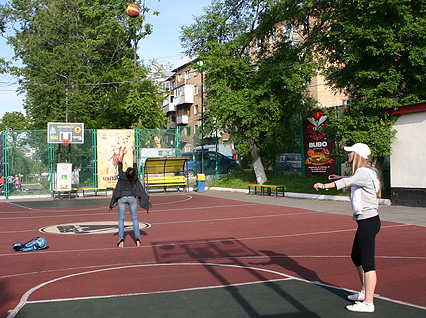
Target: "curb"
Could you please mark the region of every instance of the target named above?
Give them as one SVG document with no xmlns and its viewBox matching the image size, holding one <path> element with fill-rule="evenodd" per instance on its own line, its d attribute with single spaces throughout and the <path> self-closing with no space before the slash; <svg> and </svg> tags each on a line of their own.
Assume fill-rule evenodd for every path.
<svg viewBox="0 0 426 318">
<path fill-rule="evenodd" d="M 351 202 L 348 196 L 323 195 L 317 194 L 297 193 L 291 192 L 285 192 L 283 196 L 288 198 L 305 199 L 314 199 L 319 200 L 336 201 Z M 217 187 L 206 187 L 207 190 L 218 191 L 241 193 L 249 194 L 248 190 L 244 189 L 225 188 Z M 378 199 L 379 205 L 391 205 L 391 199 Z"/>
</svg>

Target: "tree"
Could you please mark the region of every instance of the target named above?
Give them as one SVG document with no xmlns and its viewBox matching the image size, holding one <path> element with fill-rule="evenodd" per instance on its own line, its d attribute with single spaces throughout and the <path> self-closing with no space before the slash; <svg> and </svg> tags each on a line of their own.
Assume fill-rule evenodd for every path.
<svg viewBox="0 0 426 318">
<path fill-rule="evenodd" d="M 143 28 L 143 16 L 150 10 L 142 3 L 142 14 L 139 18 L 131 19 L 126 14 L 126 4 L 118 0 L 105 1 L 101 0 L 12 0 L 10 5 L 3 7 L 0 14 L 4 25 L 13 28 L 13 36 L 9 36 L 8 40 L 15 50 L 15 58 L 22 59 L 23 67 L 9 70 L 20 77 L 20 91 L 26 92 L 25 109 L 35 129 L 45 129 L 47 122 L 56 121 L 85 122 L 85 128 L 128 128 L 133 125 L 144 126 L 137 116 L 146 109 L 157 122 L 148 122 L 146 126 L 159 125 L 165 121 L 161 116 L 161 111 L 153 106 L 161 93 L 155 84 L 147 85 L 149 69 L 139 64 L 132 48 L 132 40 L 136 39 L 140 40 L 152 32 L 151 26 L 147 25 Z M 131 94 L 137 85 L 140 96 L 151 95 L 151 99 L 137 97 L 138 114 L 130 114 L 128 105 L 134 105 L 135 96 Z M 140 28 L 135 28 L 139 22 Z"/>
<path fill-rule="evenodd" d="M 9 130 L 23 130 L 27 129 L 29 125 L 26 118 L 21 112 L 16 112 L 16 111 L 11 113 L 7 112 L 4 115 L 1 120 L 0 125 L 0 131 Z"/>
<path fill-rule="evenodd" d="M 245 148 L 250 153 L 257 181 L 261 185 L 267 180 L 261 157 L 269 159 L 275 158 L 280 150 L 277 146 L 277 136 L 288 135 L 298 131 L 298 117 L 300 112 L 314 103 L 305 90 L 313 74 L 315 64 L 311 61 L 310 56 L 303 46 L 286 36 L 285 27 L 291 27 L 281 22 L 286 20 L 276 1 L 223 1 L 215 0 L 202 17 L 197 17 L 195 23 L 182 29 L 182 41 L 188 55 L 197 56 L 203 62 L 200 71 L 206 71 L 206 82 L 209 87 L 206 102 L 206 122 L 230 133 L 241 148 Z"/>
<path fill-rule="evenodd" d="M 318 58 L 325 61 L 324 72 L 329 84 L 337 90 L 342 91 L 350 97 L 350 104 L 342 111 L 333 111 L 329 118 L 335 140 L 343 140 L 347 143 L 364 142 L 369 144 L 380 168 L 382 158 L 391 153 L 391 142 L 395 133 L 392 129 L 393 119 L 388 117 L 383 110 L 426 100 L 426 0 L 412 1 L 384 1 L 380 0 L 364 1 L 360 0 L 344 1 L 325 1 L 309 0 L 307 1 L 298 1 L 300 18 L 309 17 L 311 24 L 306 30 L 306 35 Z"/>
</svg>

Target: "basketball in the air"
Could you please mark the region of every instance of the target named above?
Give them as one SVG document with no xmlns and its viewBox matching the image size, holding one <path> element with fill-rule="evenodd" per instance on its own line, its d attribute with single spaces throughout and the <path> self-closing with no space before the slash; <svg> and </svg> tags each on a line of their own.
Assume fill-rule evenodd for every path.
<svg viewBox="0 0 426 318">
<path fill-rule="evenodd" d="M 129 17 L 134 18 L 135 18 L 139 15 L 140 11 L 139 7 L 135 4 L 131 4 L 127 7 L 126 11 Z"/>
</svg>

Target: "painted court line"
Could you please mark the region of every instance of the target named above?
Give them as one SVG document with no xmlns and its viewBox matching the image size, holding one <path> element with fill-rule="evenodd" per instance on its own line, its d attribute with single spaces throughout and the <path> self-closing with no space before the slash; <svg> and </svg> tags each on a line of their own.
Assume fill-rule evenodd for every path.
<svg viewBox="0 0 426 318">
<path fill-rule="evenodd" d="M 353 232 L 357 229 L 352 228 L 350 229 L 344 229 L 327 231 L 311 232 L 306 233 L 286 234 L 270 236 L 250 237 L 235 238 L 231 239 L 230 238 L 213 240 L 204 240 L 195 242 L 183 243 L 186 245 L 191 245 L 203 243 L 216 243 L 232 241 L 260 240 L 281 238 L 305 236 L 318 235 L 340 233 L 349 232 Z M 42 250 L 35 252 L 39 254 L 50 253 L 67 253 L 78 252 L 76 253 L 87 252 L 100 251 L 117 250 L 116 246 L 109 248 L 88 249 L 70 250 L 52 251 L 46 250 Z M 29 254 L 22 252 L 14 252 L 16 253 L 0 254 L 0 257 L 7 256 L 24 256 Z M 125 247 L 128 248 L 145 248 L 160 247 L 164 244 L 153 244 L 151 245 L 142 245 L 139 247 Z M 399 227 L 406 227 L 411 225 L 399 224 L 394 225 L 384 226 L 381 228 L 383 229 Z M 174 245 L 178 246 L 183 244 L 182 243 L 169 243 L 163 246 L 170 246 Z"/>
<path fill-rule="evenodd" d="M 189 291 L 193 291 L 213 289 L 228 287 L 234 287 L 265 283 L 281 281 L 292 280 L 292 278 L 283 278 L 285 279 L 280 279 L 259 281 L 255 281 L 242 283 L 232 284 L 223 284 L 215 286 L 211 286 L 188 288 L 178 289 L 162 291 L 150 292 L 133 293 L 110 295 L 101 296 L 81 297 L 72 298 L 54 299 L 43 300 L 31 301 L 27 301 L 27 304 L 45 303 L 61 301 L 87 300 L 98 299 L 105 299 L 110 298 L 132 296 L 149 295 L 162 294 L 184 292 Z"/>
<path fill-rule="evenodd" d="M 48 212 L 49 213 L 68 213 L 86 211 L 92 211 L 97 210 L 104 211 L 99 213 L 77 214 L 61 214 L 51 215 L 53 214 L 46 215 L 15 217 L 0 218 L 0 220 L 30 219 L 39 218 L 46 218 L 57 217 L 55 218 L 64 217 L 71 217 L 88 216 L 99 215 L 107 213 L 116 214 L 116 211 L 110 212 L 107 206 L 98 207 L 83 209 L 76 209 L 56 210 L 44 209 L 44 213 Z M 221 205 L 215 206 L 197 207 L 179 208 L 159 210 L 152 209 L 149 211 L 153 213 L 164 212 L 176 212 L 176 211 L 180 212 L 183 210 L 187 211 L 190 210 L 211 209 L 231 207 L 239 207 L 259 205 L 261 204 L 236 204 L 234 205 Z"/>
<path fill-rule="evenodd" d="M 49 270 L 43 271 L 31 272 L 27 272 L 0 276 L 0 279 L 34 275 L 57 272 L 66 271 L 79 270 L 93 268 L 102 268 L 114 266 L 131 266 L 145 264 L 151 264 L 151 262 L 144 262 L 142 263 L 130 263 L 108 264 L 88 266 L 78 267 L 72 267 Z M 231 259 L 241 260 L 252 259 L 258 259 L 283 258 L 299 259 L 303 258 L 307 259 L 312 258 L 314 259 L 319 258 L 329 259 L 346 258 L 350 258 L 350 255 L 286 255 L 268 256 L 264 255 L 252 256 L 235 256 Z M 382 255 L 376 255 L 376 259 L 401 260 L 419 260 L 421 261 L 426 260 L 426 256 L 398 256 L 394 255 L 390 256 Z M 230 258 L 228 255 L 223 257 L 216 257 L 194 258 L 183 259 L 178 262 L 202 262 L 209 261 L 226 260 Z M 158 247 L 163 245 L 155 245 Z M 115 247 L 113 250 L 117 250 Z"/>
<path fill-rule="evenodd" d="M 285 280 L 296 280 L 308 283 L 340 290 L 348 290 L 339 287 L 318 282 L 314 282 L 303 279 L 275 271 L 266 269 L 249 266 L 228 264 L 208 263 L 167 263 L 163 264 L 154 264 L 132 265 L 114 267 L 89 271 L 67 275 L 47 281 L 36 286 L 27 291 L 21 298 L 18 305 L 14 309 L 9 312 L 8 318 L 13 318 L 26 303 L 43 303 L 59 301 L 84 300 L 98 299 L 129 296 L 164 293 L 179 292 L 193 290 L 202 290 L 214 288 L 220 288 L 234 286 L 238 286 L 232 284 L 201 287 L 187 289 L 152 292 L 113 295 L 101 296 L 81 297 L 62 299 L 56 299 L 33 301 L 28 300 L 32 293 L 43 287 L 53 283 L 73 277 L 108 271 L 125 269 L 129 268 L 144 267 L 171 266 L 214 266 L 227 267 L 271 273 L 285 278 Z M 426 310 L 426 307 L 398 301 L 383 297 L 379 295 L 375 295 L 375 297 L 400 304 Z M 245 284 L 270 282 L 268 281 L 258 281 L 246 283 Z"/>
<path fill-rule="evenodd" d="M 40 284 L 32 288 L 26 292 L 24 294 L 21 298 L 18 305 L 14 309 L 9 312 L 8 318 L 15 317 L 21 308 L 28 302 L 28 298 L 37 290 L 47 285 L 69 278 L 84 275 L 102 272 L 114 270 L 118 270 L 130 268 L 143 267 L 169 266 L 183 266 L 188 265 L 192 266 L 196 265 L 200 266 L 219 266 L 239 268 L 257 270 L 259 271 L 271 273 L 288 278 L 292 277 L 291 276 L 274 271 L 265 269 L 262 269 L 246 266 L 227 264 L 201 263 L 203 264 L 195 263 L 167 263 L 165 264 L 150 264 L 138 265 L 122 266 L 83 272 L 68 275 L 56 278 L 57 279 L 50 280 Z"/>
</svg>

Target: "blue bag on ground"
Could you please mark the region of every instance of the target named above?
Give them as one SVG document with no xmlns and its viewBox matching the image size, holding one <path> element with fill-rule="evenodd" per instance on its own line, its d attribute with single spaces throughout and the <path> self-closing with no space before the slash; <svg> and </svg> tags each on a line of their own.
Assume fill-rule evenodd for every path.
<svg viewBox="0 0 426 318">
<path fill-rule="evenodd" d="M 46 239 L 43 237 L 36 237 L 38 238 L 34 238 L 27 242 L 23 244 L 21 243 L 17 243 L 13 244 L 13 249 L 16 251 L 31 251 L 44 249 L 48 247 L 47 244 Z"/>
</svg>

